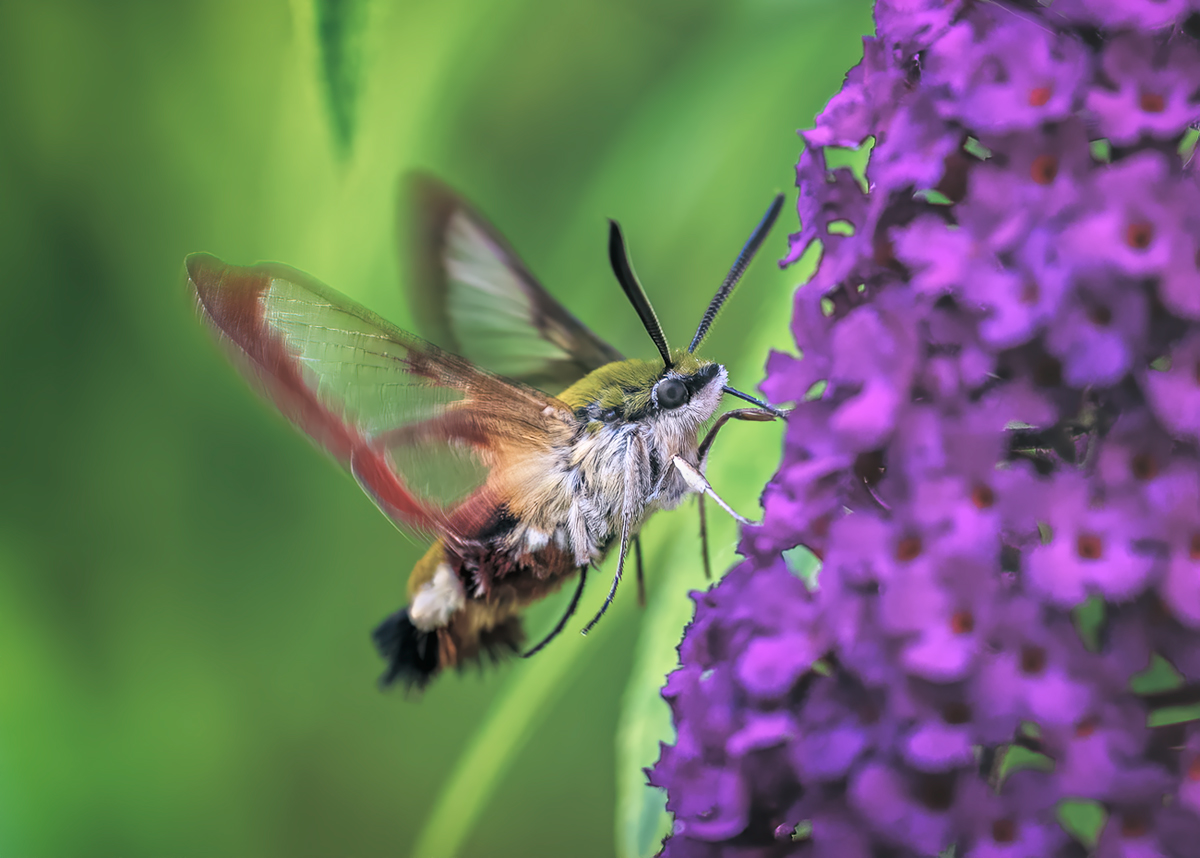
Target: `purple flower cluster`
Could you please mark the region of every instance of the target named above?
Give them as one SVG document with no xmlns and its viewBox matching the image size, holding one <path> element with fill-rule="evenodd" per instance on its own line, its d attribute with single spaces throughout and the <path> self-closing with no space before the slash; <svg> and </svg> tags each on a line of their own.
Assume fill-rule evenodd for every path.
<svg viewBox="0 0 1200 858">
<path fill-rule="evenodd" d="M 802 856 L 848 858 L 954 855 L 958 858 L 1045 858 L 1094 854 L 1102 858 L 1200 855 L 1200 531 L 1200 173 L 1191 156 L 1200 109 L 1200 2 L 1196 0 L 879 0 L 863 59 L 808 132 L 797 169 L 800 227 L 784 265 L 821 243 L 817 274 L 795 294 L 793 331 L 801 357 L 773 354 L 764 389 L 773 401 L 798 403 L 788 423 L 783 463 L 764 494 L 765 520 L 743 534 L 744 561 L 698 601 L 664 694 L 673 710 L 678 736 L 650 773 L 676 819 L 664 856 Z M 822 559 L 818 585 L 810 589 L 791 566 L 799 545 Z M 870 146 L 865 173 L 833 165 Z"/>
</svg>

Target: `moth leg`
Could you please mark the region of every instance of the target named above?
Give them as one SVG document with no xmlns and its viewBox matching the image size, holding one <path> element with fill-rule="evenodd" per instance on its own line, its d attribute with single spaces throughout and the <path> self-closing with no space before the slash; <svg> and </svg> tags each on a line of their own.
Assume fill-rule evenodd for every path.
<svg viewBox="0 0 1200 858">
<path fill-rule="evenodd" d="M 621 580 L 624 566 L 629 547 L 630 517 L 625 517 L 623 521 L 619 554 L 617 567 L 610 590 L 603 604 L 597 613 L 580 632 L 586 636 L 594 627 L 612 603 L 619 584 Z"/>
<path fill-rule="evenodd" d="M 747 525 L 753 525 L 757 523 L 742 516 L 732 509 L 715 491 L 704 476 L 697 468 L 677 455 L 673 457 L 672 462 L 692 490 L 702 494 L 706 494 L 713 498 L 719 506 L 740 523 Z"/>
<path fill-rule="evenodd" d="M 644 608 L 646 603 L 644 582 L 642 553 L 639 534 L 633 538 L 633 544 L 636 568 L 636 574 L 639 606 Z"/>
<path fill-rule="evenodd" d="M 711 447 L 719 430 L 731 419 L 743 420 L 755 422 L 766 422 L 776 419 L 774 414 L 757 409 L 746 408 L 732 410 L 722 414 L 705 436 L 698 448 L 699 473 L 704 471 Z M 701 491 L 698 500 L 698 506 L 702 560 L 706 580 L 711 580 L 712 576 L 707 532 L 705 498 L 705 492 Z M 737 515 L 721 502 L 722 507 L 741 520 Z"/>
<path fill-rule="evenodd" d="M 561 633 L 570 618 L 576 611 L 585 584 L 588 565 L 580 566 L 579 580 L 576 589 L 564 614 L 553 629 L 537 644 L 529 650 L 522 654 L 522 658 L 529 658 L 541 650 L 551 641 Z"/>
<path fill-rule="evenodd" d="M 757 409 L 747 408 L 743 409 L 736 409 L 723 413 L 716 421 L 699 446 L 698 451 L 699 471 L 704 472 L 708 455 L 713 442 L 720 429 L 731 419 L 743 420 L 755 422 L 768 422 L 776 419 L 774 414 Z"/>
</svg>

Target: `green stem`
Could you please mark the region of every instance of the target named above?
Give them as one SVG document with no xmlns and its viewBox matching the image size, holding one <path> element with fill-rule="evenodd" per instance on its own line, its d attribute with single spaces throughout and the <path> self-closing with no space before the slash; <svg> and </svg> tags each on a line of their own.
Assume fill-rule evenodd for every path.
<svg viewBox="0 0 1200 858">
<path fill-rule="evenodd" d="M 516 666 L 521 674 L 507 684 L 494 703 L 482 726 L 472 736 L 417 838 L 412 854 L 413 858 L 452 858 L 459 853 L 466 839 L 473 831 L 481 813 L 513 761 L 570 682 L 570 675 L 577 672 L 584 659 L 598 649 L 593 640 L 568 642 L 560 639 L 525 666 Z"/>
</svg>

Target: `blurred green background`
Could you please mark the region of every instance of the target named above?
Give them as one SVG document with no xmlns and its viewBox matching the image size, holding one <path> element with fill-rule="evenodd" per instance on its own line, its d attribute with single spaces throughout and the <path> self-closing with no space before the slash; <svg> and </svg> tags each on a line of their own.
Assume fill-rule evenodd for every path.
<svg viewBox="0 0 1200 858">
<path fill-rule="evenodd" d="M 606 267 L 604 217 L 618 217 L 669 336 L 683 341 L 774 192 L 791 188 L 798 137 L 856 60 L 871 19 L 867 1 L 482 0 L 0 3 L 0 365 L 7 367 L 0 481 L 0 854 L 33 856 L 252 855 L 596 856 L 650 854 L 665 829 L 660 796 L 640 784 L 670 723 L 658 693 L 700 577 L 693 503 L 646 526 L 649 606 L 640 611 L 630 586 L 592 636 L 566 635 L 532 661 L 442 679 L 420 699 L 378 692 L 369 629 L 403 602 L 404 575 L 424 547 L 396 532 L 349 480 L 251 394 L 196 322 L 179 278 L 185 253 L 208 250 L 232 262 L 286 260 L 407 327 L 394 224 L 396 178 L 411 167 L 431 168 L 479 203 L 569 308 L 631 356 L 653 351 Z M 795 220 L 792 191 L 780 226 L 704 348 L 747 390 L 757 385 L 769 346 L 787 347 L 788 296 L 800 273 L 775 269 Z M 778 454 L 779 429 L 746 423 L 723 434 L 709 475 L 737 507 L 749 514 Z M 732 564 L 734 529 L 712 513 L 716 568 Z M 533 610 L 526 625 L 535 639 L 556 620 L 564 594 Z M 580 617 L 596 609 L 604 584 L 586 594 Z"/>
</svg>

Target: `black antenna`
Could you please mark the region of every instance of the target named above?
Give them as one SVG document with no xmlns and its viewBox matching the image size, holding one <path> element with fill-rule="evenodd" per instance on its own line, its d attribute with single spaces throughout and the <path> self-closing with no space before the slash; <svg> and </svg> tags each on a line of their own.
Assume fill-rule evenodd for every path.
<svg viewBox="0 0 1200 858">
<path fill-rule="evenodd" d="M 631 267 L 622 233 L 618 223 L 610 219 L 609 251 L 610 261 L 615 275 L 641 320 L 647 332 L 659 351 L 668 370 L 673 366 L 667 342 L 658 319 L 641 285 Z"/>
<path fill-rule="evenodd" d="M 743 248 L 725 279 L 712 299 L 704 314 L 694 337 L 688 349 L 689 353 L 694 352 L 703 340 L 722 307 L 736 286 L 771 229 L 781 210 L 785 199 L 784 194 L 778 194 Z"/>
</svg>

